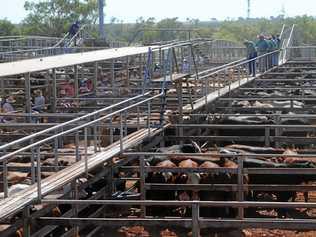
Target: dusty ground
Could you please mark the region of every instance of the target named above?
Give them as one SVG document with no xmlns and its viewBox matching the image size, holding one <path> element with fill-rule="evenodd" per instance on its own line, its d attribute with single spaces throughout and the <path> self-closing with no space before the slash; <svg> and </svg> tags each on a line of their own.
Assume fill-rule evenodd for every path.
<svg viewBox="0 0 316 237">
<path fill-rule="evenodd" d="M 248 230 L 244 230 L 245 237 L 316 237 L 316 231 L 303 232 L 293 231 L 277 230 L 257 229 L 246 229 Z M 296 209 L 296 214 L 306 215 L 306 213 L 308 217 L 311 217 L 316 218 L 316 209 L 305 210 L 303 209 Z M 309 202 L 316 202 L 316 192 L 310 192 L 309 195 Z M 304 200 L 303 193 L 299 193 L 296 200 L 297 201 L 303 202 Z M 276 214 L 272 212 L 268 213 L 271 215 Z"/>
<path fill-rule="evenodd" d="M 316 237 L 316 233 L 315 231 L 311 232 L 298 232 L 292 231 L 274 230 L 256 229 L 246 229 L 248 230 L 244 230 L 245 237 Z"/>
<path fill-rule="evenodd" d="M 126 237 L 191 237 L 190 233 L 186 229 L 173 228 L 165 229 L 157 227 L 155 228 L 150 228 L 139 226 L 141 227 L 124 228 L 119 231 L 114 229 L 111 236 Z M 297 231 L 276 230 L 260 229 L 244 229 L 243 232 L 244 237 L 316 237 L 316 231 L 301 232 Z M 309 218 L 316 219 L 316 209 L 296 209 L 289 211 L 290 218 L 294 218 L 298 219 Z M 261 217 L 266 218 L 277 218 L 277 212 L 274 210 L 262 210 L 257 212 Z M 223 233 L 216 235 L 210 233 L 205 235 L 205 229 L 201 237 L 237 237 L 233 235 L 228 235 L 228 233 Z M 316 202 L 316 192 L 309 192 L 309 202 Z M 295 201 L 303 202 L 304 198 L 303 193 L 299 193 Z"/>
</svg>

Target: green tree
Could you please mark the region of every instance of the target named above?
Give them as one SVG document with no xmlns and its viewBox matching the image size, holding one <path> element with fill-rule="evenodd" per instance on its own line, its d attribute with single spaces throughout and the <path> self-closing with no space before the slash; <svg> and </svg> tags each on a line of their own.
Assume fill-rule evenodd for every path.
<svg viewBox="0 0 316 237">
<path fill-rule="evenodd" d="M 36 34 L 52 36 L 61 36 L 66 33 L 69 27 L 74 21 L 78 20 L 82 23 L 93 24 L 97 19 L 98 13 L 98 9 L 97 0 L 48 0 L 44 1 L 36 2 L 30 1 L 26 1 L 24 7 L 28 14 L 26 18 L 24 19 L 23 24 L 24 33 L 29 34 Z"/>
<path fill-rule="evenodd" d="M 157 23 L 157 28 L 162 30 L 160 33 L 160 40 L 164 41 L 168 41 L 185 38 L 186 34 L 185 32 L 181 32 L 169 30 L 167 29 L 176 29 L 183 28 L 183 23 L 179 21 L 178 22 L 178 18 L 167 18 L 162 20 Z"/>
<path fill-rule="evenodd" d="M 0 20 L 0 36 L 4 36 L 15 35 L 17 33 L 17 29 L 16 26 L 9 21 L 5 19 L 4 20 Z"/>
</svg>

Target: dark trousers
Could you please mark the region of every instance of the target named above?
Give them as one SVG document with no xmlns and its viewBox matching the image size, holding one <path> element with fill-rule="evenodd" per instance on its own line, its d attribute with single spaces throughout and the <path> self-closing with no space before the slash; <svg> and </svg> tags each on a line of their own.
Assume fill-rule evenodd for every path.
<svg viewBox="0 0 316 237">
<path fill-rule="evenodd" d="M 256 60 L 253 60 L 251 59 L 255 59 L 257 57 L 257 53 L 256 52 L 254 53 L 249 54 L 247 59 L 250 60 L 251 60 L 253 61 L 251 61 L 247 64 L 249 64 L 249 75 L 253 75 L 255 78 L 256 72 Z"/>
</svg>

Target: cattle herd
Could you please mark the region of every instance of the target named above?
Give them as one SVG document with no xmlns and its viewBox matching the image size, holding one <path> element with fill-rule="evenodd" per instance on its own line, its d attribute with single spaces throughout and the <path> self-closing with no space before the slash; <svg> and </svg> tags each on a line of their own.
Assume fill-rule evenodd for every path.
<svg viewBox="0 0 316 237">
<path fill-rule="evenodd" d="M 242 145 L 229 145 L 218 150 L 208 149 L 202 150 L 203 156 L 190 156 L 190 154 L 197 153 L 195 146 L 191 144 L 186 144 L 163 148 L 161 153 L 166 153 L 169 155 L 159 155 L 151 157 L 146 160 L 146 166 L 150 167 L 169 168 L 174 168 L 174 171 L 148 172 L 145 182 L 149 184 L 193 184 L 191 185 L 206 184 L 212 185 L 219 184 L 223 184 L 227 186 L 227 190 L 202 190 L 198 191 L 178 190 L 146 190 L 146 200 L 171 200 L 188 201 L 192 200 L 211 201 L 237 201 L 236 191 L 229 189 L 230 185 L 237 184 L 237 176 L 236 172 L 225 172 L 228 170 L 223 168 L 233 169 L 230 171 L 237 171 L 238 165 L 236 157 L 241 154 L 244 158 L 243 165 L 245 169 L 258 168 L 269 168 L 273 169 L 292 168 L 316 168 L 316 163 L 310 158 L 294 157 L 299 154 L 297 150 L 291 149 L 287 149 L 267 147 L 258 147 Z M 292 191 L 253 191 L 246 186 L 265 184 L 268 185 L 297 185 L 309 183 L 316 180 L 316 175 L 312 174 L 293 175 L 295 174 L 274 175 L 268 174 L 244 174 L 243 177 L 245 200 L 254 201 L 277 201 L 281 202 L 294 201 L 299 197 L 298 192 Z M 147 209 L 147 215 L 152 216 L 191 216 L 190 210 L 185 210 L 182 208 L 167 208 L 153 207 Z M 223 218 L 236 217 L 236 211 L 231 208 L 217 208 L 207 207 L 201 209 L 200 214 L 202 217 Z M 282 218 L 288 217 L 292 214 L 284 209 L 275 209 L 275 216 Z M 191 172 L 179 173 L 176 168 L 187 169 L 196 168 L 209 169 L 211 171 Z M 250 217 L 258 216 L 261 209 L 248 209 L 245 215 Z M 189 154 L 186 156 L 176 156 L 169 153 L 178 151 L 182 153 L 185 151 Z M 276 154 L 276 157 L 265 158 L 264 154 Z M 308 202 L 308 193 L 304 193 L 305 201 Z M 251 155 L 260 155 L 264 155 L 255 158 Z M 126 176 L 125 172 L 120 174 Z"/>
</svg>

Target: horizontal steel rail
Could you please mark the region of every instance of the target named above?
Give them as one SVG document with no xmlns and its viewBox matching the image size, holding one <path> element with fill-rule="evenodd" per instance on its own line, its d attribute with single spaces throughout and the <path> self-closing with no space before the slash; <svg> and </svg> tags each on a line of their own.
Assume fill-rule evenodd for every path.
<svg viewBox="0 0 316 237">
<path fill-rule="evenodd" d="M 192 204 L 199 204 L 200 206 L 219 207 L 242 207 L 246 208 L 253 207 L 278 208 L 316 208 L 316 202 L 308 202 L 310 203 L 302 202 L 289 203 L 287 202 L 252 202 L 246 201 L 242 202 L 236 201 L 227 202 L 223 201 L 165 201 L 143 200 L 79 200 L 57 199 L 43 199 L 42 202 L 52 205 L 68 204 L 87 205 L 85 204 L 96 205 L 134 205 L 157 206 L 192 206 Z"/>
<path fill-rule="evenodd" d="M 273 153 L 252 154 L 254 153 L 238 154 L 233 153 L 231 154 L 219 153 L 213 154 L 215 153 L 171 153 L 165 152 L 167 153 L 147 152 L 124 152 L 123 155 L 126 156 L 136 156 L 134 157 L 143 156 L 147 156 L 168 157 L 177 157 L 177 159 L 187 159 L 187 157 L 193 157 L 200 158 L 198 157 L 204 158 L 216 156 L 214 157 L 224 157 L 229 158 L 240 157 L 240 159 L 245 159 L 246 157 L 263 158 L 261 159 L 267 158 L 265 159 L 276 157 L 285 157 L 312 158 L 316 158 L 316 153 L 315 155 L 307 154 L 291 154 Z M 286 150 L 282 149 L 275 149 L 276 152 L 283 152 Z"/>
<path fill-rule="evenodd" d="M 132 105 L 127 106 L 121 110 L 121 108 L 114 112 L 111 112 L 108 114 L 92 121 L 91 122 L 87 122 L 83 124 L 67 130 L 34 143 L 19 149 L 18 150 L 7 154 L 0 157 L 0 163 L 7 159 L 21 152 L 42 144 L 55 138 L 80 130 L 84 128 L 95 124 L 102 120 L 106 119 L 125 111 L 129 109 L 145 103 L 161 96 L 162 96 L 162 93 L 143 100 Z M 144 97 L 144 95 L 139 96 L 125 100 L 116 104 L 91 113 L 80 117 L 52 127 L 17 140 L 2 146 L 0 146 L 0 150 L 4 151 L 10 148 L 15 145 L 18 145 L 24 142 L 29 141 L 29 142 L 39 136 L 45 134 L 49 132 L 58 132 L 66 127 L 82 120 L 96 116 L 103 112 L 112 110 L 121 105 L 129 103 L 136 99 Z M 145 95 L 149 95 L 151 93 L 149 92 L 145 94 Z"/>
<path fill-rule="evenodd" d="M 85 119 L 91 118 L 91 117 L 99 114 L 105 112 L 109 111 L 114 108 L 128 103 L 134 100 L 142 98 L 151 94 L 151 92 L 148 92 L 143 95 L 139 95 L 135 97 L 131 98 L 99 110 L 82 116 L 66 122 L 44 130 L 39 132 L 17 140 L 2 146 L 0 146 L 0 150 L 5 150 L 10 148 L 15 145 L 18 145 L 35 138 L 40 135 L 42 135 L 65 127 L 81 121 Z"/>
</svg>

